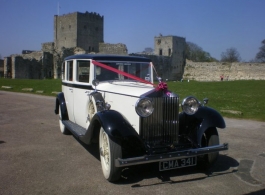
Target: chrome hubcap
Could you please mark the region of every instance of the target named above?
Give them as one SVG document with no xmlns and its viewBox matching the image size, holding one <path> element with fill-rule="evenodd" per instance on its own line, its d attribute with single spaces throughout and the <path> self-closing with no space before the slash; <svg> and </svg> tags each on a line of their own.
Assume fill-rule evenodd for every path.
<svg viewBox="0 0 265 195">
<path fill-rule="evenodd" d="M 104 132 L 102 136 L 102 147 L 100 149 L 100 153 L 101 155 L 104 159 L 106 165 L 109 166 L 109 152 L 108 139 L 106 133 Z"/>
</svg>

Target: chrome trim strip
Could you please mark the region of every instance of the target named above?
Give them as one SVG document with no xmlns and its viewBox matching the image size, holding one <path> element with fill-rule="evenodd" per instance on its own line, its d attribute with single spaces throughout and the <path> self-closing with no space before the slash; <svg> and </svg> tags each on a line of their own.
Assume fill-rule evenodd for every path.
<svg viewBox="0 0 265 195">
<path fill-rule="evenodd" d="M 135 165 L 144 164 L 155 162 L 170 160 L 179 159 L 193 156 L 197 156 L 210 153 L 215 152 L 226 150 L 228 150 L 228 143 L 224 143 L 224 144 L 207 147 L 201 148 L 191 149 L 187 150 L 179 151 L 168 153 L 153 155 L 147 155 L 138 157 L 123 159 L 119 158 L 115 160 L 115 166 L 118 167 L 123 167 Z"/>
<path fill-rule="evenodd" d="M 82 85 L 82 84 L 71 83 L 63 82 L 62 81 L 62 85 L 75 88 L 85 89 L 90 90 L 94 90 L 94 89 L 91 85 L 87 83 Z"/>
</svg>

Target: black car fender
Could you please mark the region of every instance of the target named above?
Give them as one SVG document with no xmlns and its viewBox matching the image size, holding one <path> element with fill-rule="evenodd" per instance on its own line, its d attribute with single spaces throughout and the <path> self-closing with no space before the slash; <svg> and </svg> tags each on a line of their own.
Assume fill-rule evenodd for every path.
<svg viewBox="0 0 265 195">
<path fill-rule="evenodd" d="M 104 130 L 112 140 L 120 144 L 121 144 L 122 148 L 126 150 L 130 150 L 130 153 L 144 154 L 145 148 L 144 144 L 142 140 L 136 131 L 128 121 L 124 118 L 122 114 L 114 110 L 105 110 L 103 111 L 97 112 L 93 117 L 86 133 L 82 138 L 80 138 L 82 142 L 89 144 L 96 135 L 98 135 L 101 126 Z"/>
<path fill-rule="evenodd" d="M 55 109 L 55 114 L 59 114 L 59 105 L 61 109 L 62 119 L 63 120 L 68 120 L 68 113 L 65 100 L 64 95 L 64 93 L 62 92 L 58 94 L 56 98 Z"/>
<path fill-rule="evenodd" d="M 226 126 L 225 122 L 222 116 L 215 110 L 209 107 L 200 107 L 196 113 L 195 112 L 194 116 L 202 121 L 197 131 L 197 142 L 200 146 L 201 144 L 201 140 L 203 135 L 205 131 L 211 127 L 223 128 L 227 127 Z"/>
</svg>

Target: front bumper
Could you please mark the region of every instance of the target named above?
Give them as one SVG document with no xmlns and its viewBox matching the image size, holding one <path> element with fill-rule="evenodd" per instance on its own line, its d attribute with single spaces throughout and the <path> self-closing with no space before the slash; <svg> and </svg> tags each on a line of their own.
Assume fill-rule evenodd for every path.
<svg viewBox="0 0 265 195">
<path fill-rule="evenodd" d="M 217 152 L 225 150 L 228 150 L 228 143 L 224 143 L 224 144 L 207 147 L 193 149 L 178 151 L 168 153 L 152 155 L 147 155 L 138 157 L 130 158 L 123 159 L 119 158 L 115 160 L 115 166 L 118 167 L 123 167 L 135 165 L 144 164 L 155 162 L 179 159 L 189 157 L 202 155 L 210 153 Z"/>
</svg>

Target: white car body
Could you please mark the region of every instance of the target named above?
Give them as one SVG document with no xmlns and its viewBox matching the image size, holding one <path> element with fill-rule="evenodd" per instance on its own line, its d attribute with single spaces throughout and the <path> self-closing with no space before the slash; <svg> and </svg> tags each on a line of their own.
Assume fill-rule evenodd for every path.
<svg viewBox="0 0 265 195">
<path fill-rule="evenodd" d="M 66 57 L 63 64 L 62 81 L 62 92 L 56 96 L 55 113 L 59 115 L 60 130 L 64 134 L 71 133 L 81 141 L 86 144 L 99 143 L 100 160 L 104 177 L 111 182 L 118 180 L 122 173 L 122 168 L 139 164 L 144 164 L 154 162 L 159 162 L 159 170 L 161 171 L 197 165 L 197 157 L 203 161 L 204 165 L 210 166 L 217 160 L 218 152 L 229 148 L 227 143 L 219 144 L 219 139 L 217 128 L 225 128 L 225 123 L 221 115 L 216 111 L 201 104 L 195 97 L 191 96 L 184 98 L 182 105 L 183 112 L 179 112 L 179 96 L 168 90 L 167 85 L 156 75 L 159 84 L 154 85 L 153 65 L 150 59 L 144 57 L 134 56 L 100 55 L 84 54 Z"/>
</svg>

